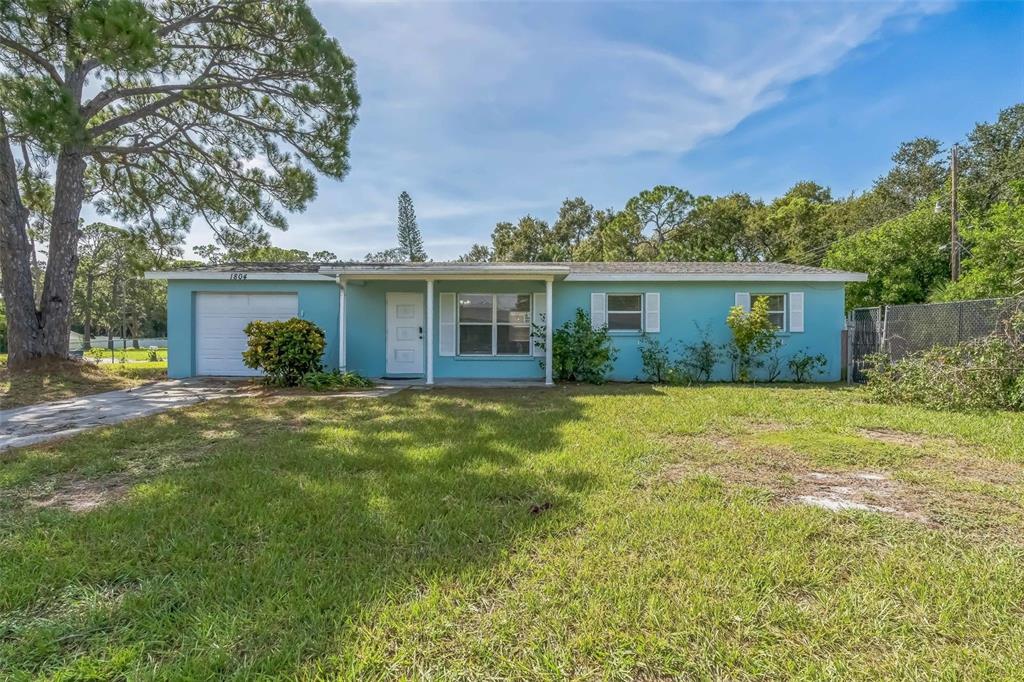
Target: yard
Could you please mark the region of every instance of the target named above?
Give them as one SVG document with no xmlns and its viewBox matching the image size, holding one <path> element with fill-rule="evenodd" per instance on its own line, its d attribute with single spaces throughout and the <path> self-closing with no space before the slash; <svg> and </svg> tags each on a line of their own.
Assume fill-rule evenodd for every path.
<svg viewBox="0 0 1024 682">
<path fill-rule="evenodd" d="M 523 390 L 408 390 L 380 400 L 301 398 L 216 401 L 81 436 L 57 445 L 0 454 L 0 659 L 9 675 L 184 678 L 275 675 L 304 677 L 615 678 L 1022 678 L 1024 666 L 1024 414 L 949 414 L 866 403 L 860 391 L 841 387 L 740 387 L 668 388 L 634 385 Z M 819 504 L 861 505 L 883 511 L 833 511 L 799 502 L 801 497 Z"/>
<path fill-rule="evenodd" d="M 0 409 L 4 409 L 43 402 L 53 401 L 108 391 L 132 388 L 142 384 L 166 378 L 167 364 L 165 359 L 158 362 L 136 362 L 96 364 L 80 361 L 59 363 L 27 371 L 13 373 L 8 370 L 6 363 L 0 364 Z"/>
</svg>

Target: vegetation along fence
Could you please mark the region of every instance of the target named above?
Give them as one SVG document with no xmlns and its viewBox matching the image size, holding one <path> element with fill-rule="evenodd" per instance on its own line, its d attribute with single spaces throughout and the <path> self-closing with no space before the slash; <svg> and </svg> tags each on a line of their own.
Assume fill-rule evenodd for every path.
<svg viewBox="0 0 1024 682">
<path fill-rule="evenodd" d="M 1024 299 L 1002 299 L 985 299 L 939 303 L 895 305 L 853 309 L 848 316 L 849 361 L 848 380 L 860 382 L 864 380 L 865 357 L 875 353 L 883 352 L 896 361 L 909 354 L 939 346 L 953 346 L 963 341 L 980 338 L 1005 330 L 1007 321 L 1017 307 L 1024 304 Z"/>
</svg>

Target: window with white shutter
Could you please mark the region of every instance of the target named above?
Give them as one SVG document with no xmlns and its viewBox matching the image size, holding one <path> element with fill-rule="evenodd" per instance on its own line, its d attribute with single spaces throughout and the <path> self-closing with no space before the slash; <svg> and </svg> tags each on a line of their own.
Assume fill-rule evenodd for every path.
<svg viewBox="0 0 1024 682">
<path fill-rule="evenodd" d="M 749 292 L 735 292 L 735 306 L 740 307 L 746 312 L 750 311 L 751 300 Z"/>
<path fill-rule="evenodd" d="M 456 294 L 452 292 L 442 292 L 439 296 L 439 335 L 438 352 L 441 357 L 455 357 L 456 349 Z"/>
<path fill-rule="evenodd" d="M 804 332 L 804 292 L 789 292 L 789 318 L 790 322 L 789 327 L 790 332 Z"/>
<path fill-rule="evenodd" d="M 656 292 L 647 292 L 644 297 L 645 318 L 644 327 L 644 331 L 650 333 L 656 333 L 660 332 L 660 293 Z"/>
<path fill-rule="evenodd" d="M 547 322 L 546 317 L 546 293 L 533 293 L 533 318 L 532 323 L 534 332 L 541 332 L 546 329 Z M 545 351 L 538 342 L 538 340 L 535 336 L 532 340 L 532 354 L 535 356 L 545 356 Z"/>
<path fill-rule="evenodd" d="M 596 293 L 591 293 L 591 310 L 590 310 L 592 325 L 593 329 L 599 329 L 607 326 L 606 293 Z"/>
</svg>

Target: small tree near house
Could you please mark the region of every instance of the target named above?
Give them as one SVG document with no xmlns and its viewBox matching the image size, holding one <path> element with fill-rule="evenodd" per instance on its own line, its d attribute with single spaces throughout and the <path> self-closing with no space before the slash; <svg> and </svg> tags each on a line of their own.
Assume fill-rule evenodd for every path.
<svg viewBox="0 0 1024 682">
<path fill-rule="evenodd" d="M 744 382 L 753 380 L 752 371 L 763 364 L 761 357 L 777 349 L 781 343 L 775 335 L 776 328 L 768 316 L 768 303 L 766 297 L 755 297 L 749 313 L 740 306 L 731 308 L 726 321 L 732 332 L 733 338 L 727 349 L 727 353 L 733 364 L 733 378 Z"/>
</svg>

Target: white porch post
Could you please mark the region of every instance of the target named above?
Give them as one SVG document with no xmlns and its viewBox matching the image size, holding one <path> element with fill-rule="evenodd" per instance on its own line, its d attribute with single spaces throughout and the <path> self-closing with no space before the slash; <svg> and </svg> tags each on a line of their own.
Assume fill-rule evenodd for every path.
<svg viewBox="0 0 1024 682">
<path fill-rule="evenodd" d="M 426 282 L 426 337 L 427 341 L 426 346 L 426 385 L 434 385 L 434 370 L 433 366 L 434 360 L 433 325 L 434 311 L 434 279 L 427 279 Z"/>
<path fill-rule="evenodd" d="M 549 277 L 546 281 L 546 294 L 545 301 L 546 305 L 545 318 L 545 385 L 553 385 L 552 353 L 553 323 L 553 280 Z"/>
<path fill-rule="evenodd" d="M 339 354 L 338 365 L 341 372 L 346 371 L 346 316 L 345 297 L 346 293 L 345 286 L 345 281 L 339 278 L 338 282 L 339 286 L 339 324 L 338 328 L 339 334 L 339 339 L 338 344 Z"/>
</svg>

